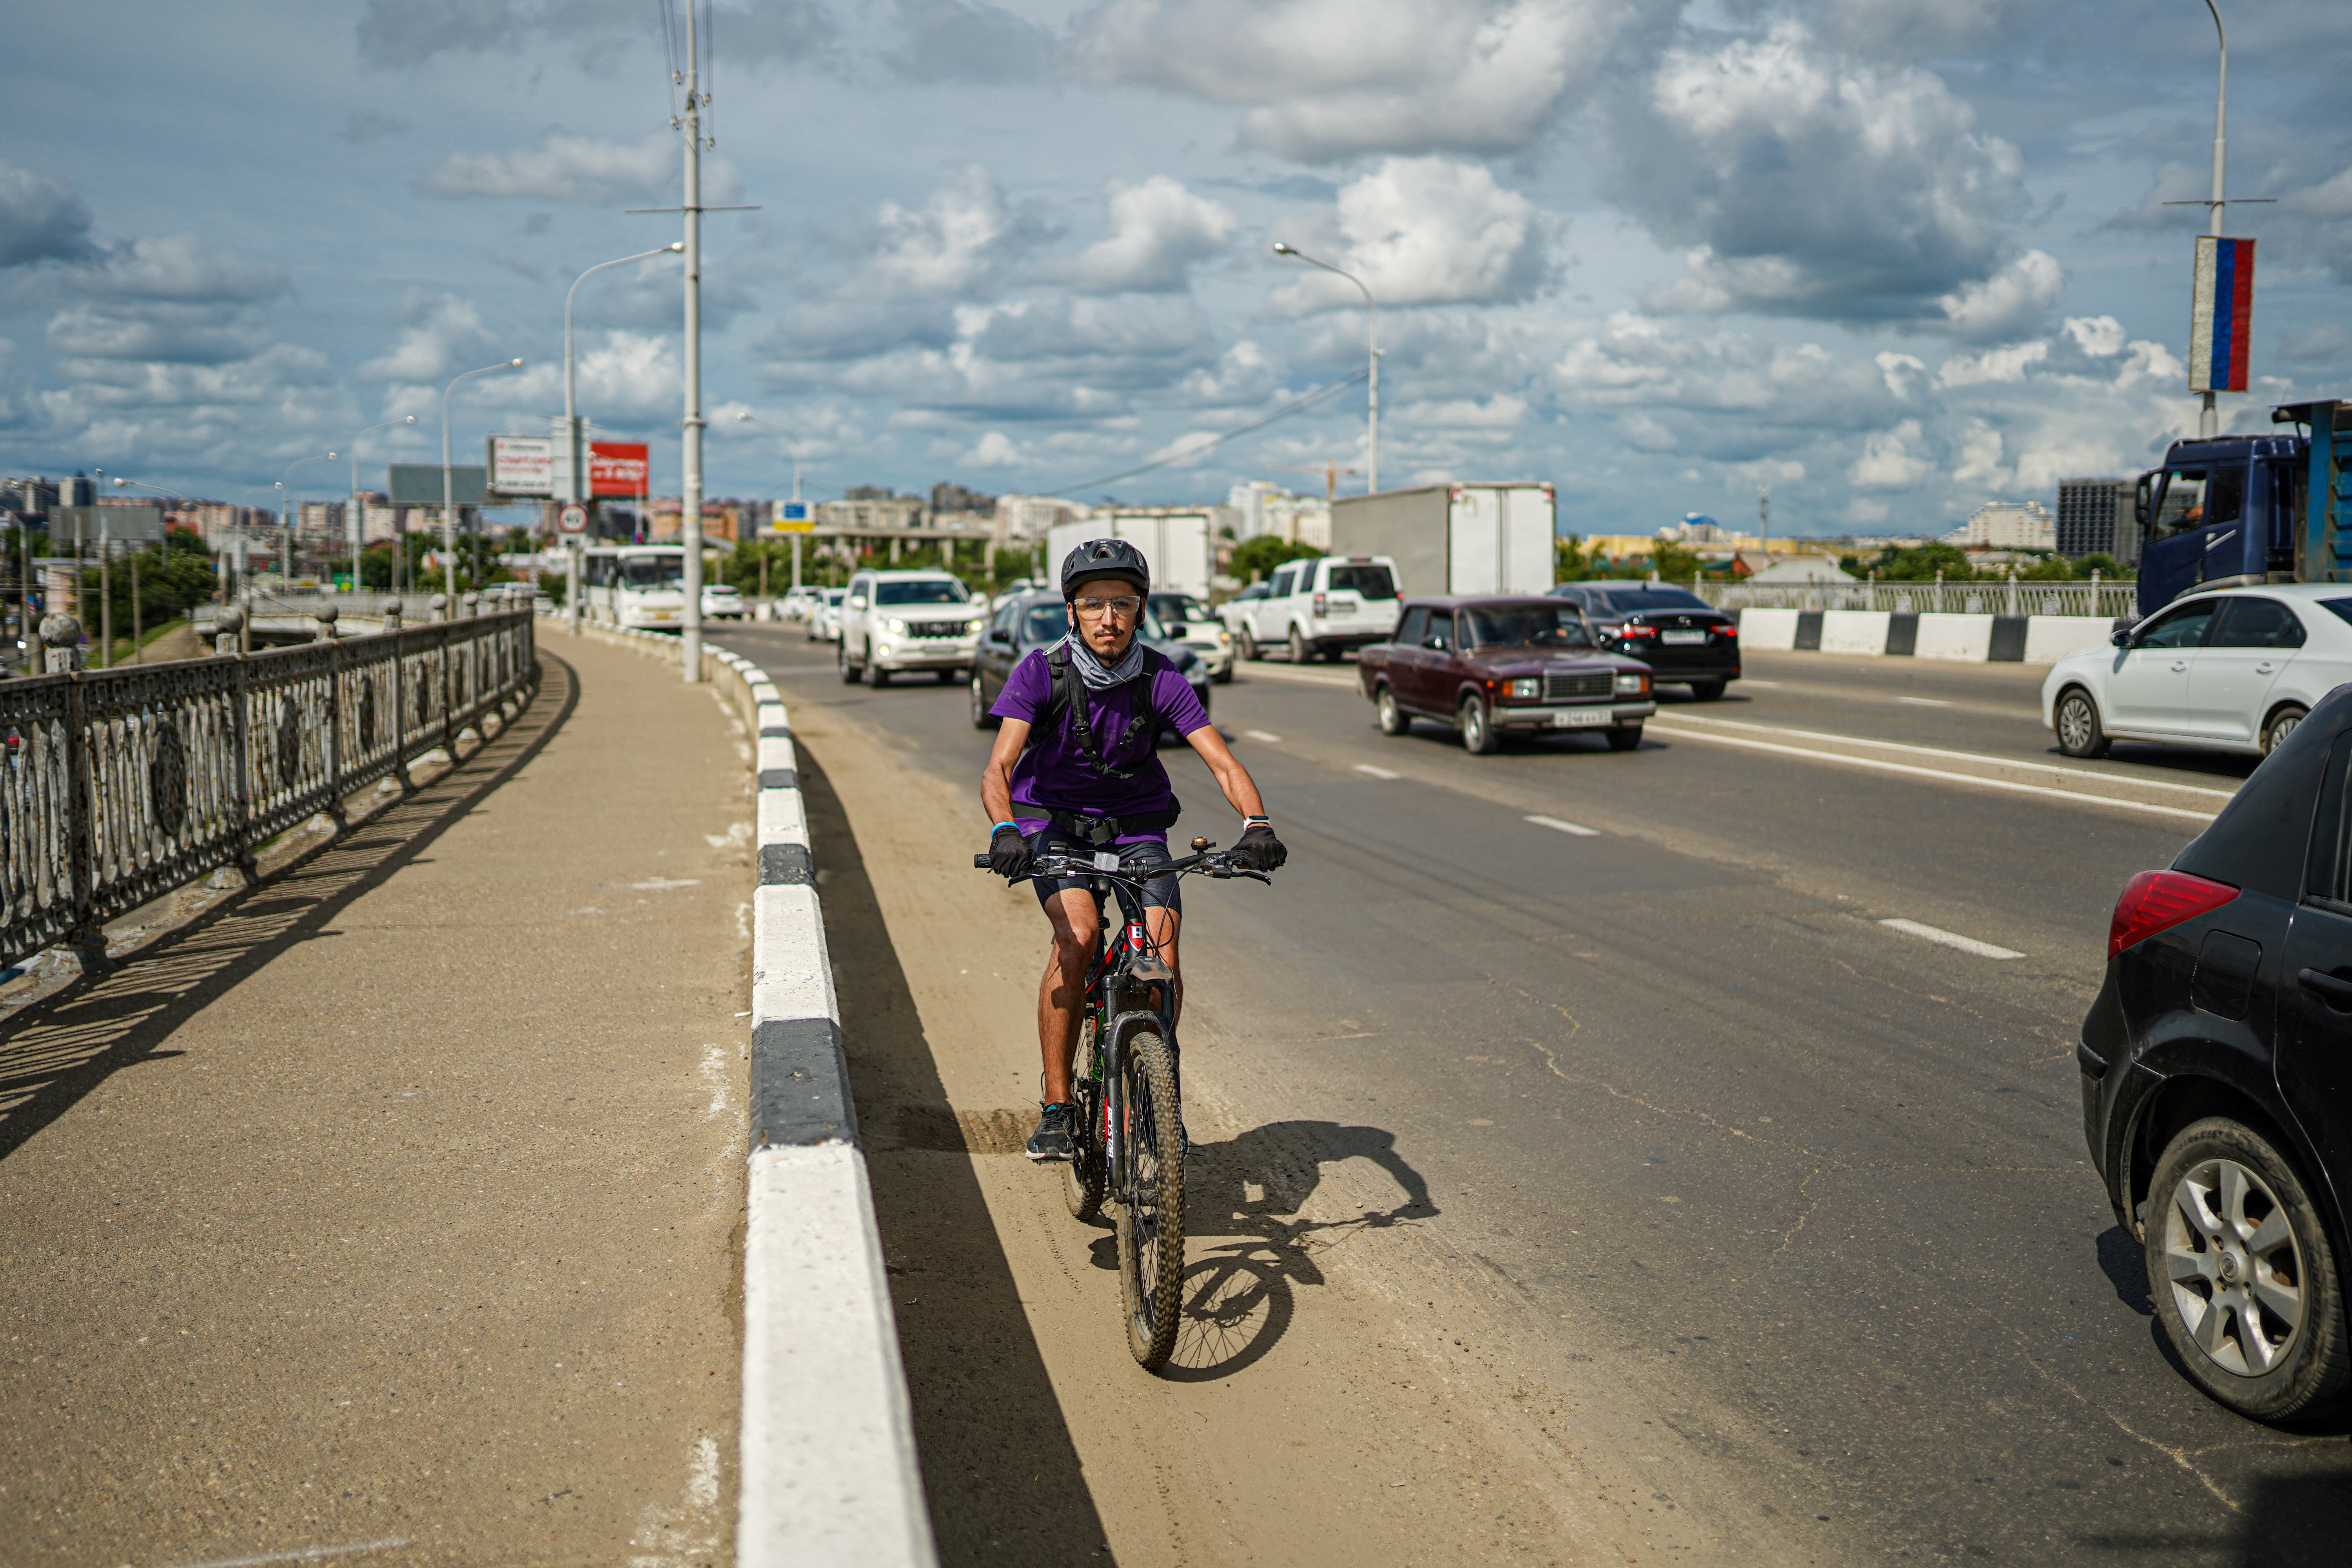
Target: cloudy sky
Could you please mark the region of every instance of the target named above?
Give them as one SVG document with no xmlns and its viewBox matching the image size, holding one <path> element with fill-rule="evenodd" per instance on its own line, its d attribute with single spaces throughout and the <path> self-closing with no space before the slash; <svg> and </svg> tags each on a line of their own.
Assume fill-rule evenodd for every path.
<svg viewBox="0 0 2352 1568">
<path fill-rule="evenodd" d="M 2137 471 L 2195 420 L 2184 383 L 2190 241 L 2208 187 L 2213 27 L 2197 0 L 720 0 L 706 200 L 759 206 L 706 219 L 706 395 L 712 494 L 783 494 L 789 443 L 732 418 L 743 409 L 798 431 L 812 495 L 871 482 L 1183 501 L 1328 458 L 1363 467 L 1362 388 L 1171 468 L 1088 484 L 1238 428 L 1363 366 L 1365 314 L 1350 286 L 1270 253 L 1280 238 L 1358 273 L 1382 302 L 1382 483 L 1483 478 L 1556 480 L 1565 528 L 1644 531 L 1694 510 L 1744 521 L 1769 480 L 1777 532 L 1945 529 L 1986 498 L 2051 500 L 2062 474 Z M 455 373 L 521 354 L 526 370 L 469 382 L 456 401 L 459 451 L 559 414 L 562 294 L 582 268 L 675 238 L 677 219 L 624 211 L 676 202 L 679 182 L 659 0 L 89 0 L 6 12 L 8 135 L 0 141 L 0 471 L 105 469 L 192 493 L 258 502 L 290 462 L 411 412 L 418 426 L 369 437 L 362 478 L 379 485 L 385 458 L 437 458 L 440 385 Z M 2230 221 L 2261 244 L 2252 395 L 2223 401 L 2234 427 L 2265 425 L 2271 401 L 2352 390 L 2352 7 L 2338 0 L 2224 0 L 2233 18 L 2231 192 L 2278 198 Z M 655 442 L 657 489 L 677 487 L 679 275 L 667 261 L 602 274 L 580 291 L 581 404 L 604 430 Z M 328 494 L 348 470 L 311 463 L 297 487 Z"/>
</svg>

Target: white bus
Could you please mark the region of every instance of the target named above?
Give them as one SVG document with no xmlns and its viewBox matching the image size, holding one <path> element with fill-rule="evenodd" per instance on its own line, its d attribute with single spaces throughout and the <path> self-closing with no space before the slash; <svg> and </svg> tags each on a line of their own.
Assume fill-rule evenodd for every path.
<svg viewBox="0 0 2352 1568">
<path fill-rule="evenodd" d="M 684 549 L 675 545 L 594 545 L 583 551 L 583 615 L 585 619 L 625 627 L 673 630 L 681 623 L 684 608 Z"/>
</svg>

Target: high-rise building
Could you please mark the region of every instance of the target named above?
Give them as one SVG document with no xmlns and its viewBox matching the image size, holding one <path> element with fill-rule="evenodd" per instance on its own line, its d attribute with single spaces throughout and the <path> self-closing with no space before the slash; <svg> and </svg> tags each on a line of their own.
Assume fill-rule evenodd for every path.
<svg viewBox="0 0 2352 1568">
<path fill-rule="evenodd" d="M 1943 537 L 1946 542 L 1966 547 L 2013 550 L 2049 550 L 2053 548 L 2055 521 L 2050 511 L 2037 502 L 2014 503 L 1993 501 L 1979 507 L 1964 525 Z"/>
<path fill-rule="evenodd" d="M 2058 552 L 2074 560 L 2095 552 L 2106 552 L 2125 565 L 2137 562 L 2137 531 L 2134 517 L 2136 481 L 2127 479 L 2082 478 L 2059 480 L 2055 535 Z"/>
</svg>

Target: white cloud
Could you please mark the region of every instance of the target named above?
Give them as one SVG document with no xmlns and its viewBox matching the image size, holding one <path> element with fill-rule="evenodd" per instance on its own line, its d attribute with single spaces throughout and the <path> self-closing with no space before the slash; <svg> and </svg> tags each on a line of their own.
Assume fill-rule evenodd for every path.
<svg viewBox="0 0 2352 1568">
<path fill-rule="evenodd" d="M 1935 463 L 1912 448 L 1922 440 L 1922 426 L 1917 420 L 1905 420 L 1891 430 L 1879 432 L 1868 437 L 1862 456 L 1846 470 L 1849 482 L 1862 489 L 1906 489 L 1920 482 L 1935 471 Z"/>
<path fill-rule="evenodd" d="M 1344 250 L 1335 260 L 1358 276 L 1384 307 L 1436 303 L 1491 303 L 1528 299 L 1540 290 L 1550 275 L 1549 243 L 1557 224 L 1525 196 L 1498 185 L 1486 167 L 1437 157 L 1385 159 L 1376 170 L 1342 188 L 1337 201 L 1336 227 Z M 1273 294 L 1274 308 L 1293 314 L 1360 303 L 1362 296 L 1348 281 L 1317 270 Z"/>
<path fill-rule="evenodd" d="M 2032 249 L 2012 260 L 1991 277 L 1969 282 L 1937 300 L 1953 331 L 1958 336 L 1980 341 L 2009 336 L 2036 325 L 2064 289 L 2064 271 L 2056 259 L 2040 249 Z"/>
<path fill-rule="evenodd" d="M 1938 371 L 1938 380 L 1948 388 L 1990 383 L 2011 383 L 2022 381 L 2030 369 L 2049 360 L 2052 346 L 2045 341 L 2036 341 L 1983 351 L 1975 354 L 1954 354 Z"/>
<path fill-rule="evenodd" d="M 1975 485 L 1996 489 L 2005 487 L 2011 480 L 2011 471 L 2001 464 L 2005 442 L 2002 433 L 1982 418 L 1971 420 L 1959 437 L 1958 461 L 1951 475 L 1956 483 L 1963 486 Z"/>
<path fill-rule="evenodd" d="M 1077 74 L 1102 83 L 1145 83 L 1215 102 L 1251 106 L 1241 125 L 1244 143 L 1307 162 L 1373 153 L 1505 153 L 1530 142 L 1573 89 L 1595 72 L 1633 9 L 1622 0 L 1108 0 L 1081 17 L 1065 54 Z"/>
<path fill-rule="evenodd" d="M 451 293 L 433 297 L 413 289 L 403 298 L 394 318 L 405 323 L 392 351 L 361 364 L 354 374 L 362 382 L 387 382 L 408 384 L 437 384 L 462 370 L 474 367 L 488 352 L 489 336 L 474 304 Z"/>
<path fill-rule="evenodd" d="M 993 176 L 982 165 L 972 164 L 952 173 L 919 210 L 890 201 L 877 210 L 872 252 L 861 266 L 857 284 L 889 293 L 965 296 L 985 289 L 1003 265 L 1022 252 L 1037 237 L 1008 206 Z"/>
<path fill-rule="evenodd" d="M 2124 351 L 2128 336 L 2122 323 L 2113 316 L 2105 315 L 2093 318 L 2067 318 L 2062 328 L 2084 353 L 2096 357 L 2111 357 Z"/>
<path fill-rule="evenodd" d="M 634 144 L 557 132 L 549 134 L 540 148 L 506 153 L 450 153 L 415 182 L 424 194 L 454 198 L 516 198 L 593 205 L 618 205 L 634 200 L 654 201 L 679 187 L 683 153 L 676 134 L 658 132 Z M 704 198 L 710 201 L 730 200 L 740 180 L 733 164 L 707 155 L 703 163 Z"/>
<path fill-rule="evenodd" d="M 990 430 L 969 450 L 962 454 L 961 461 L 971 466 L 984 468 L 1016 468 L 1027 466 L 1030 460 L 1014 441 L 1000 431 Z"/>
<path fill-rule="evenodd" d="M 1649 296 L 1653 310 L 1716 311 L 1740 309 L 1849 321 L 1912 321 L 1958 330 L 1990 330 L 1999 306 L 2016 308 L 2046 280 L 2041 263 L 2011 263 L 2014 275 L 1997 299 L 1968 293 L 2003 270 L 2006 225 L 2022 213 L 2021 159 L 2013 144 L 1977 131 L 1973 109 L 1930 72 L 1861 61 L 1823 46 L 1801 23 L 1782 19 L 1760 36 L 1667 50 L 1642 98 L 1627 106 L 1613 129 L 1621 156 L 1612 184 L 1618 200 L 1667 243 L 1692 245 L 1685 279 Z"/>
<path fill-rule="evenodd" d="M 1154 175 L 1132 186 L 1113 182 L 1106 195 L 1112 231 L 1109 237 L 1087 247 L 1068 268 L 1069 281 L 1082 290 L 1097 293 L 1178 291 L 1189 287 L 1191 266 L 1220 251 L 1232 238 L 1238 223 L 1232 212 L 1218 202 L 1195 195 L 1177 180 L 1165 175 Z"/>
</svg>

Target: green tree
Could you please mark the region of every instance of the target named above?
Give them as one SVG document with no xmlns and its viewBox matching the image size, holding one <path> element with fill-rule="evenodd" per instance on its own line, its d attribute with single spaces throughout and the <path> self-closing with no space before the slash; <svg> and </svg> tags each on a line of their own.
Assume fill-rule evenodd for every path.
<svg viewBox="0 0 2352 1568">
<path fill-rule="evenodd" d="M 1695 580 L 1702 574 L 1702 561 L 1696 552 L 1669 540 L 1660 540 L 1651 548 L 1653 569 L 1661 580 L 1671 582 L 1687 582 Z"/>
<path fill-rule="evenodd" d="M 1555 583 L 1588 580 L 1594 574 L 1594 563 L 1583 546 L 1582 536 L 1571 533 L 1555 539 Z"/>
<path fill-rule="evenodd" d="M 1875 558 L 1857 559 L 1850 569 L 1864 576 L 1874 573 L 1881 581 L 1931 581 L 1940 574 L 1948 581 L 1969 581 L 1976 576 L 1975 563 L 1957 546 L 1938 542 L 1915 547 L 1884 546 Z"/>
<path fill-rule="evenodd" d="M 1320 556 L 1324 552 L 1300 542 L 1286 541 L 1272 534 L 1261 534 L 1243 542 L 1233 552 L 1230 569 L 1233 575 L 1245 582 L 1253 582 L 1270 573 L 1281 563 L 1297 558 Z"/>
</svg>

